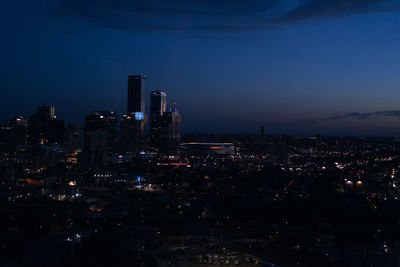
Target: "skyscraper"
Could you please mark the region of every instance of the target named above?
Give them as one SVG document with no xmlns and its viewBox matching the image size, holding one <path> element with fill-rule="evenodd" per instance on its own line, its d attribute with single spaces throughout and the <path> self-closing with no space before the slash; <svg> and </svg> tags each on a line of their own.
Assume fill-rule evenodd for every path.
<svg viewBox="0 0 400 267">
<path fill-rule="evenodd" d="M 0 127 L 0 143 L 11 145 L 9 144 L 16 145 L 25 145 L 27 141 L 27 135 L 28 123 L 27 119 L 22 116 L 16 116 L 12 118 L 11 118 L 7 123 L 1 126 Z"/>
<path fill-rule="evenodd" d="M 145 124 L 143 122 L 144 118 L 141 112 L 137 112 L 129 114 L 123 114 L 120 123 L 120 150 L 124 152 L 140 152 L 144 149 L 145 145 L 145 127 L 144 129 Z"/>
<path fill-rule="evenodd" d="M 107 159 L 107 155 L 111 152 L 116 148 L 118 118 L 116 112 L 104 111 L 99 111 L 85 116 L 84 144 L 84 157 L 83 161 L 92 165 L 98 165 L 100 166 L 106 164 Z"/>
<path fill-rule="evenodd" d="M 129 114 L 135 112 L 145 112 L 145 81 L 146 77 L 141 75 L 132 75 L 132 74 L 128 76 L 128 92 L 127 109 L 127 113 Z"/>
<path fill-rule="evenodd" d="M 37 114 L 41 115 L 39 116 L 47 117 L 53 119 L 55 118 L 55 108 L 54 106 L 46 105 L 42 105 L 37 107 Z"/>
<path fill-rule="evenodd" d="M 36 114 L 32 115 L 28 120 L 29 128 L 29 139 L 32 144 L 63 143 L 64 135 L 64 121 L 56 118 L 55 113 L 55 107 L 53 106 L 43 105 L 45 106 L 38 106 Z"/>
<path fill-rule="evenodd" d="M 156 91 L 152 91 L 150 97 L 150 114 L 151 118 L 159 116 L 162 116 L 163 114 L 166 110 L 166 96 L 167 96 L 165 91 L 155 90 Z"/>
<path fill-rule="evenodd" d="M 260 129 L 260 141 L 262 145 L 265 141 L 265 129 L 263 125 L 262 125 Z"/>
<path fill-rule="evenodd" d="M 145 113 L 145 83 L 146 77 L 141 75 L 132 75 L 132 74 L 128 76 L 128 91 L 127 110 L 127 114 L 124 114 L 121 119 L 121 147 L 124 150 L 132 150 L 138 151 L 142 149 L 144 142 L 146 138 L 146 133 L 147 117 Z"/>
<path fill-rule="evenodd" d="M 159 153 L 167 155 L 175 155 L 178 153 L 180 141 L 181 129 L 181 116 L 175 108 L 164 113 L 162 117 L 160 130 L 160 134 Z"/>
<path fill-rule="evenodd" d="M 100 147 L 92 142 L 95 140 L 92 137 L 96 131 L 100 131 L 104 132 L 107 140 L 105 145 L 104 150 L 110 151 L 114 149 L 116 144 L 117 136 L 117 132 L 118 118 L 116 112 L 106 111 L 97 111 L 85 116 L 85 124 L 84 143 L 84 147 L 86 150 L 90 150 L 94 147 Z"/>
<path fill-rule="evenodd" d="M 72 124 L 74 125 L 69 125 L 66 129 L 65 147 L 66 147 L 68 152 L 78 152 L 82 151 L 83 147 L 84 135 L 84 129 L 78 125 Z"/>
<path fill-rule="evenodd" d="M 152 148 L 159 148 L 161 140 L 161 128 L 163 124 L 163 115 L 166 111 L 166 92 L 158 90 L 151 92 L 150 99 L 150 142 Z"/>
</svg>

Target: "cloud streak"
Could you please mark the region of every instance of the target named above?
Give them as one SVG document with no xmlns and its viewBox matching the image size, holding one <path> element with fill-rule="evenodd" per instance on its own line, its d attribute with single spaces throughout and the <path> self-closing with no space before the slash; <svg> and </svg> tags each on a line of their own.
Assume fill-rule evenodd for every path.
<svg viewBox="0 0 400 267">
<path fill-rule="evenodd" d="M 272 9 L 278 2 L 278 0 L 255 0 L 251 1 L 243 0 L 152 0 L 148 1 L 144 0 L 57 0 L 58 6 L 45 10 L 44 15 L 51 18 L 72 17 L 87 20 L 102 26 L 115 29 L 139 31 L 189 31 L 228 32 L 247 31 L 260 28 L 259 22 L 255 18 Z"/>
<path fill-rule="evenodd" d="M 298 4 L 288 10 L 288 0 L 164 0 L 52 0 L 52 7 L 44 11 L 45 16 L 55 19 L 66 17 L 86 20 L 101 26 L 114 29 L 133 31 L 154 32 L 239 32 L 258 31 L 265 30 L 280 24 L 288 24 L 303 20 L 328 17 L 348 16 L 366 13 L 398 11 L 400 7 L 399 1 L 389 0 L 297 0 Z"/>
<path fill-rule="evenodd" d="M 348 16 L 370 13 L 387 12 L 399 10 L 399 5 L 398 1 L 390 0 L 301 0 L 296 8 L 279 17 L 274 21 L 278 22 L 285 23 L 316 18 Z"/>
<path fill-rule="evenodd" d="M 334 116 L 327 118 L 327 120 L 331 120 L 352 119 L 363 120 L 370 119 L 374 119 L 380 117 L 393 117 L 400 118 L 400 110 L 389 110 L 387 111 L 366 112 L 365 113 L 361 112 L 357 112 L 345 113 L 340 115 Z"/>
</svg>

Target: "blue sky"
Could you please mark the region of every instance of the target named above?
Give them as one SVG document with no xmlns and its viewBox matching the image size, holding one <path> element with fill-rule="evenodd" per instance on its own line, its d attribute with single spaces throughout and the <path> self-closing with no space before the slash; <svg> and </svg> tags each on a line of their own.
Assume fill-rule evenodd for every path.
<svg viewBox="0 0 400 267">
<path fill-rule="evenodd" d="M 82 123 L 84 115 L 94 110 L 114 110 L 121 114 L 126 108 L 127 77 L 130 73 L 147 75 L 147 91 L 158 89 L 167 90 L 168 102 L 174 102 L 183 116 L 183 131 L 188 132 L 229 132 L 250 133 L 259 131 L 260 125 L 265 125 L 266 133 L 309 134 L 319 131 L 323 134 L 370 135 L 400 135 L 400 1 L 386 0 L 256 0 L 252 1 L 204 0 L 155 0 L 151 1 L 127 0 L 67 0 L 13 1 L 5 0 L 0 11 L 1 31 L 0 53 L 1 121 L 18 114 L 29 116 L 39 104 L 55 104 L 57 115 L 70 123 Z"/>
</svg>

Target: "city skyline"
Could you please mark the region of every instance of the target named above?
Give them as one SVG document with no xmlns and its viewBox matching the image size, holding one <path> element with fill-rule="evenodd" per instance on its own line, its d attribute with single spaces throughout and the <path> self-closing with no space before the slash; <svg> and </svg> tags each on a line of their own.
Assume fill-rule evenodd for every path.
<svg viewBox="0 0 400 267">
<path fill-rule="evenodd" d="M 399 267 L 400 260 L 400 0 L 26 0 L 6 1 L 1 4 L 0 82 L 0 266 L 139 266 L 143 267 L 214 266 L 272 266 L 301 267 L 374 266 Z"/>
<path fill-rule="evenodd" d="M 22 1 L 22 7 L 8 1 L 2 11 L 3 34 L 5 41 L 1 45 L 3 64 L 1 64 L 2 114 L 0 120 L 4 121 L 15 115 L 28 116 L 34 112 L 37 105 L 48 104 L 56 106 L 58 115 L 69 123 L 83 124 L 83 115 L 95 110 L 113 110 L 120 114 L 126 112 L 126 76 L 131 73 L 147 76 L 146 85 L 148 91 L 159 89 L 167 91 L 185 118 L 182 125 L 183 132 L 257 133 L 263 124 L 266 134 L 312 134 L 316 132 L 326 135 L 365 135 L 398 136 L 400 132 L 399 79 L 398 16 L 399 6 L 396 1 L 302 1 L 294 4 L 289 1 L 254 1 L 250 6 L 241 0 L 235 5 L 222 1 L 218 3 L 190 1 L 183 5 L 177 0 L 167 7 L 161 1 L 154 1 L 151 5 L 135 1 L 120 1 L 114 7 L 111 1 L 94 1 L 89 6 L 84 0 L 79 7 L 56 1 L 52 2 L 42 0 L 37 3 Z M 138 21 L 118 20 L 120 13 L 131 15 L 140 11 L 132 10 L 131 2 L 142 12 Z M 95 18 L 96 12 L 103 16 Z M 161 15 L 156 10 L 164 10 Z M 150 96 L 146 93 L 146 103 Z"/>
</svg>

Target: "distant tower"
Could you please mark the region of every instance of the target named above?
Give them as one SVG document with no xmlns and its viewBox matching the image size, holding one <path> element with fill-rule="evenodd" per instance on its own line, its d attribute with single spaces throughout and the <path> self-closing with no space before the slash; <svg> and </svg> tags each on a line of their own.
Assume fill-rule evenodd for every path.
<svg viewBox="0 0 400 267">
<path fill-rule="evenodd" d="M 145 141 L 146 143 L 145 136 L 145 125 L 144 121 L 145 117 L 144 117 L 142 112 L 136 112 L 128 114 L 123 114 L 120 123 L 120 151 L 138 152 L 142 152 L 145 147 Z"/>
<path fill-rule="evenodd" d="M 65 135 L 66 139 L 65 140 L 65 148 L 66 146 L 68 152 L 73 153 L 81 152 L 83 148 L 84 136 L 84 129 L 82 128 L 78 125 L 68 125 Z"/>
<path fill-rule="evenodd" d="M 97 111 L 85 116 L 84 143 L 84 157 L 82 157 L 82 161 L 88 163 L 92 165 L 101 166 L 105 165 L 107 162 L 107 154 L 112 153 L 116 147 L 117 134 L 118 118 L 117 113 L 110 111 Z"/>
<path fill-rule="evenodd" d="M 165 91 L 155 90 L 156 91 L 152 91 L 150 97 L 150 114 L 151 118 L 159 116 L 162 116 L 165 111 L 166 113 L 166 96 L 167 96 Z"/>
<path fill-rule="evenodd" d="M 6 144 L 11 145 L 9 144 L 16 145 L 24 145 L 26 144 L 28 135 L 27 136 L 28 130 L 28 120 L 25 118 L 21 116 L 16 116 L 12 118 L 7 122 L 7 123 L 1 126 L 0 127 L 0 143 Z"/>
<path fill-rule="evenodd" d="M 176 155 L 179 149 L 181 132 L 181 117 L 176 109 L 171 109 L 164 113 L 162 117 L 160 130 L 160 134 L 159 153 L 167 155 Z"/>
<path fill-rule="evenodd" d="M 132 75 L 132 74 L 128 76 L 128 88 L 127 113 L 122 118 L 121 123 L 121 144 L 123 147 L 123 141 L 122 139 L 126 139 L 127 142 L 134 145 L 136 151 L 140 150 L 146 138 L 147 118 L 145 111 L 145 83 L 146 77 L 141 75 Z M 125 147 L 126 150 L 129 147 Z"/>
<path fill-rule="evenodd" d="M 140 112 L 144 113 L 145 111 L 145 81 L 146 77 L 145 76 L 137 75 L 132 75 L 132 74 L 128 76 L 128 92 L 127 109 L 127 113 L 129 114 L 135 112 Z"/>
<path fill-rule="evenodd" d="M 161 140 L 161 132 L 163 124 L 163 116 L 166 111 L 166 92 L 158 90 L 151 92 L 150 99 L 150 138 L 151 144 L 153 148 L 159 148 Z"/>
<path fill-rule="evenodd" d="M 63 143 L 64 137 L 64 121 L 56 118 L 55 113 L 55 107 L 47 105 L 37 106 L 37 112 L 29 118 L 28 122 L 29 126 L 29 139 L 32 144 Z"/>
<path fill-rule="evenodd" d="M 53 119 L 55 118 L 55 108 L 56 107 L 47 105 L 37 106 L 37 114 L 39 114 L 41 116 Z"/>
<path fill-rule="evenodd" d="M 262 145 L 265 141 L 265 129 L 263 125 L 260 127 L 260 142 Z"/>
<path fill-rule="evenodd" d="M 116 113 L 111 111 L 96 111 L 91 114 L 85 116 L 84 146 L 87 151 L 111 151 L 115 148 L 117 137 L 117 133 L 118 117 Z M 102 135 L 104 135 L 104 141 L 100 147 L 98 140 L 99 133 L 95 132 L 102 132 Z"/>
</svg>

